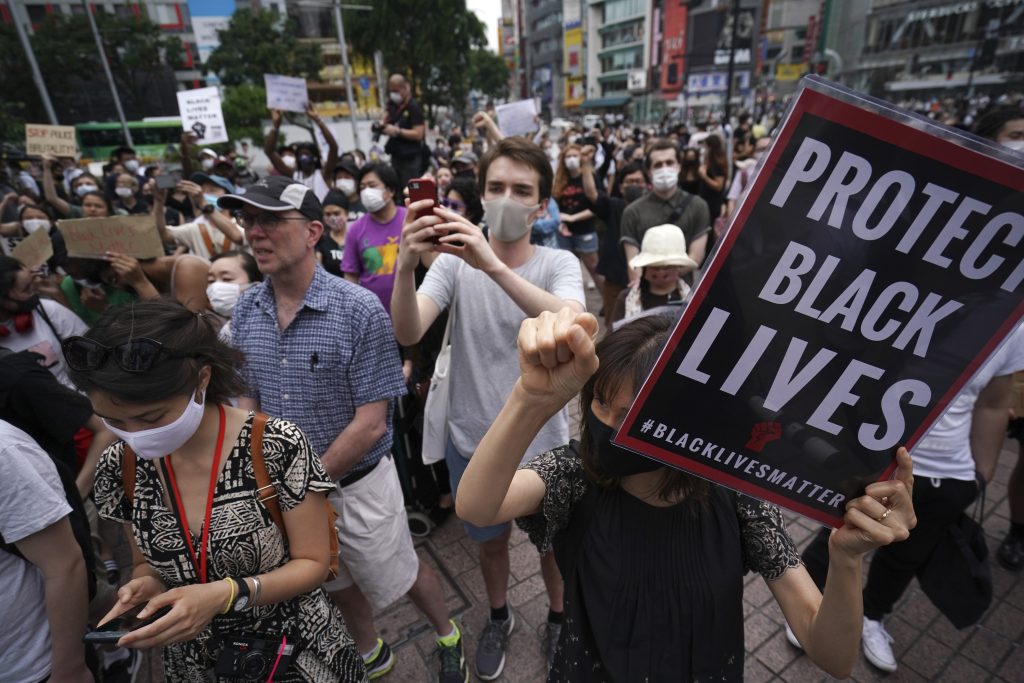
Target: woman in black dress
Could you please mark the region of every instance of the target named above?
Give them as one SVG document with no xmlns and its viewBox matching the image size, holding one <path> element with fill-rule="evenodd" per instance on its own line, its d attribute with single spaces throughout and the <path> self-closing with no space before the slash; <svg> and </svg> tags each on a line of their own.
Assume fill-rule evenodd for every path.
<svg viewBox="0 0 1024 683">
<path fill-rule="evenodd" d="M 614 446 L 610 441 L 669 334 L 670 320 L 657 316 L 640 319 L 607 336 L 595 349 L 592 339 L 598 328 L 593 316 L 565 310 L 525 321 L 518 337 L 522 373 L 507 403 L 477 449 L 464 476 L 456 503 L 459 516 L 477 525 L 516 519 L 534 543 L 546 550 L 553 543 L 565 581 L 565 621 L 548 681 L 647 681 L 742 680 L 744 665 L 742 579 L 748 569 L 761 573 L 811 660 L 836 677 L 846 677 L 854 664 L 862 625 L 860 558 L 871 549 L 906 538 L 915 520 L 910 494 L 912 483 L 910 455 L 900 448 L 896 479 L 867 486 L 866 494 L 848 504 L 842 527 L 831 534 L 829 578 L 824 599 L 806 572 L 778 509 Z M 581 441 L 542 454 L 517 471 L 523 453 L 542 424 L 579 393 L 584 415 Z"/>
<path fill-rule="evenodd" d="M 240 354 L 220 342 L 210 314 L 197 314 L 171 301 L 155 300 L 109 310 L 83 337 L 70 337 L 63 345 L 73 381 L 88 395 L 97 414 L 121 440 L 105 451 L 96 470 L 95 499 L 102 517 L 125 523 L 134 561 L 131 580 L 118 590 L 118 601 L 105 620 L 143 603 L 142 619 L 169 607 L 167 614 L 119 639 L 119 646 L 135 648 L 162 646 L 167 681 L 205 683 L 212 669 L 219 681 L 255 680 L 223 668 L 235 641 L 242 635 L 268 642 L 272 659 L 291 650 L 292 658 L 283 657 L 270 679 L 265 671 L 259 679 L 282 682 L 365 681 L 365 668 L 338 611 L 321 587 L 330 566 L 326 493 L 335 488 L 302 432 L 294 424 L 274 419 L 257 422 L 254 415 L 231 407 L 227 400 L 241 393 Z M 284 535 L 277 527 L 267 506 L 257 499 L 252 451 L 257 440 L 283 517 Z"/>
</svg>

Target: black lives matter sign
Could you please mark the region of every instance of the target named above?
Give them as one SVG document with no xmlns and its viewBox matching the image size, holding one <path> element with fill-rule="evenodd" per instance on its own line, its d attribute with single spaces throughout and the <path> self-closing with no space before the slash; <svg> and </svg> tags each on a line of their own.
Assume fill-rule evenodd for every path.
<svg viewBox="0 0 1024 683">
<path fill-rule="evenodd" d="M 837 527 L 847 501 L 861 494 L 868 483 L 891 476 L 897 446 L 913 447 L 1024 314 L 1024 169 L 974 139 L 811 78 L 796 99 L 749 193 L 691 301 L 615 439 L 622 446 Z"/>
</svg>

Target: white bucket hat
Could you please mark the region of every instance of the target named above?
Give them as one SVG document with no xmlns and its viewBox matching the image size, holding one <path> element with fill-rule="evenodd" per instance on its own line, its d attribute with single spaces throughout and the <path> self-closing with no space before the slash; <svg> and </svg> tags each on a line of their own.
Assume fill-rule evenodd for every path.
<svg viewBox="0 0 1024 683">
<path fill-rule="evenodd" d="M 665 224 L 649 228 L 644 235 L 640 252 L 630 260 L 630 267 L 636 269 L 648 266 L 679 266 L 694 269 L 698 267 L 697 263 L 687 255 L 687 249 L 686 240 L 680 228 L 673 224 Z"/>
</svg>

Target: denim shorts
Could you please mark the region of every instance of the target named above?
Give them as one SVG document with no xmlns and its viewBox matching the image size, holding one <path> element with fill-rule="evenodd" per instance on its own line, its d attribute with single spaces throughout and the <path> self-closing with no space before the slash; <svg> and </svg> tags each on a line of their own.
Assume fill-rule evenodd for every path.
<svg viewBox="0 0 1024 683">
<path fill-rule="evenodd" d="M 574 234 L 568 237 L 558 233 L 558 241 L 559 245 L 562 249 L 571 250 L 578 254 L 596 253 L 599 249 L 598 236 L 596 232 L 581 234 Z"/>
<path fill-rule="evenodd" d="M 469 463 L 469 459 L 462 456 L 449 436 L 446 448 L 446 463 L 448 468 L 450 485 L 453 498 L 457 499 L 457 492 L 459 483 Z M 512 528 L 510 522 L 484 527 L 480 527 L 467 522 L 462 522 L 468 535 L 475 543 L 483 543 L 495 539 Z"/>
</svg>

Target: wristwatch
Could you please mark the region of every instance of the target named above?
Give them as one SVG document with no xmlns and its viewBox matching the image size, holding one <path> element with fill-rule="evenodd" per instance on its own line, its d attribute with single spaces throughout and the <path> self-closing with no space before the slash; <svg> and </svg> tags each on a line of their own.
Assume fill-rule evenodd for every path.
<svg viewBox="0 0 1024 683">
<path fill-rule="evenodd" d="M 215 211 L 216 207 L 212 204 L 208 203 L 203 206 L 201 210 L 203 214 L 211 214 Z"/>
<path fill-rule="evenodd" d="M 233 604 L 233 610 L 237 612 L 245 610 L 249 607 L 251 600 L 251 595 L 249 586 L 245 579 L 238 579 L 234 581 L 237 585 L 237 595 Z"/>
</svg>

